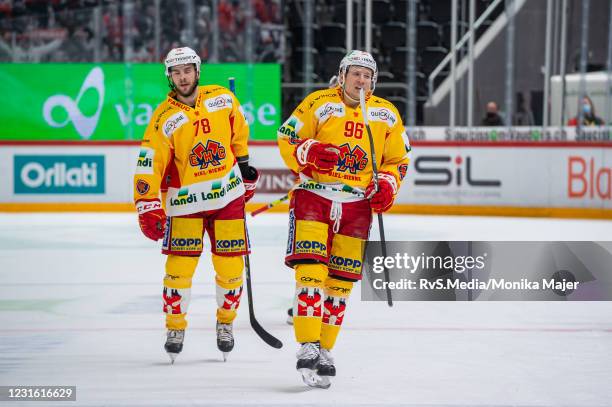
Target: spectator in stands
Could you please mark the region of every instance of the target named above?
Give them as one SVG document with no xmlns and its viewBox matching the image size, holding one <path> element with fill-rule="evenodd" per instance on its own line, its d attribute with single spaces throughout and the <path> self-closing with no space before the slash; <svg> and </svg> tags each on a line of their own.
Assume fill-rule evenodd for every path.
<svg viewBox="0 0 612 407">
<path fill-rule="evenodd" d="M 482 119 L 481 124 L 483 126 L 503 126 L 504 123 L 500 115 L 497 103 L 493 101 L 489 101 L 486 106 L 486 116 Z"/>
<path fill-rule="evenodd" d="M 535 124 L 535 123 L 532 111 L 527 107 L 527 105 L 524 94 L 521 92 L 516 93 L 516 111 L 513 120 L 513 124 L 519 126 L 531 126 Z"/>
<path fill-rule="evenodd" d="M 256 18 L 262 23 L 281 23 L 281 19 L 280 6 L 278 0 L 255 0 L 254 5 Z"/>
<path fill-rule="evenodd" d="M 599 126 L 605 124 L 603 120 L 600 117 L 596 116 L 595 108 L 592 101 L 589 96 L 584 96 L 581 106 L 583 114 L 583 117 L 581 125 L 584 126 Z M 577 126 L 579 119 L 579 114 L 575 117 L 571 118 L 568 122 L 568 126 Z"/>
</svg>

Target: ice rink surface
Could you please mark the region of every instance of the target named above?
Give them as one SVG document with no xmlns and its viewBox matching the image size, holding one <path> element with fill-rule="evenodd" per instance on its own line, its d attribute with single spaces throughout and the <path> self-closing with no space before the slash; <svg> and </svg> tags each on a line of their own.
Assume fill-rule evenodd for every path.
<svg viewBox="0 0 612 407">
<path fill-rule="evenodd" d="M 162 347 L 165 340 L 164 316 L 161 311 L 161 286 L 165 262 L 158 245 L 142 237 L 134 214 L 0 214 L 0 325 L 0 385 L 77 385 L 77 401 L 47 405 L 90 406 L 136 405 L 141 406 L 287 405 L 440 406 L 612 406 L 612 302 L 398 302 L 390 309 L 384 303 L 360 302 L 358 287 L 354 290 L 334 354 L 338 373 L 329 391 L 304 387 L 295 369 L 295 344 L 291 327 L 284 322 L 293 291 L 292 272 L 283 265 L 288 218 L 283 214 L 269 214 L 249 219 L 253 251 L 251 258 L 256 314 L 261 324 L 286 344 L 280 351 L 267 346 L 250 330 L 246 297 L 235 325 L 236 347 L 225 364 L 216 348 L 214 331 L 215 307 L 211 258 L 203 256 L 195 276 L 184 350 L 172 367 Z M 386 215 L 385 220 L 387 240 L 612 240 L 612 221 Z M 379 236 L 375 227 L 371 236 Z"/>
</svg>

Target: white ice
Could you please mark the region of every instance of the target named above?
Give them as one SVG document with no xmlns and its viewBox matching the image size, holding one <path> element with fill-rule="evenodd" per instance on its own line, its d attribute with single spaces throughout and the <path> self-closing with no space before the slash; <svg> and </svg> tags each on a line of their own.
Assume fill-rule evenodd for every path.
<svg viewBox="0 0 612 407">
<path fill-rule="evenodd" d="M 360 302 L 358 288 L 354 291 L 334 354 L 338 373 L 330 390 L 306 389 L 295 370 L 295 344 L 291 327 L 284 322 L 293 291 L 292 272 L 283 265 L 287 223 L 286 214 L 266 214 L 248 220 L 254 253 L 251 257 L 256 314 L 261 324 L 285 343 L 281 351 L 266 346 L 249 326 L 246 297 L 235 325 L 236 347 L 225 364 L 216 348 L 214 332 L 215 301 L 210 257 L 203 257 L 195 277 L 184 351 L 171 366 L 163 348 L 165 333 L 160 294 L 165 262 L 158 245 L 142 237 L 134 214 L 0 214 L 0 385 L 77 385 L 77 402 L 50 403 L 54 406 L 115 405 L 163 406 L 264 405 L 546 406 L 612 406 L 612 302 L 397 302 L 392 309 L 384 303 Z M 387 215 L 385 219 L 387 240 L 612 240 L 612 221 Z"/>
</svg>

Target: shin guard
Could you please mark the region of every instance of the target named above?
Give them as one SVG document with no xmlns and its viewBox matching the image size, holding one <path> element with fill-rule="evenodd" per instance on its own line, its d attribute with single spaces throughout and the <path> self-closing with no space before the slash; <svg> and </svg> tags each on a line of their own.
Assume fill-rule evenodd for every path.
<svg viewBox="0 0 612 407">
<path fill-rule="evenodd" d="M 163 297 L 163 310 L 166 315 L 166 325 L 167 329 L 178 330 L 184 330 L 187 326 L 186 315 L 190 299 L 192 280 L 193 275 L 197 266 L 199 258 L 186 256 L 168 255 L 166 263 L 166 274 L 164 278 Z"/>
<path fill-rule="evenodd" d="M 341 327 L 345 313 L 347 302 L 353 286 L 353 282 L 338 279 L 331 277 L 325 281 L 325 298 L 323 308 L 322 324 L 320 341 L 322 349 L 331 350 L 335 343 Z"/>
<path fill-rule="evenodd" d="M 216 274 L 216 298 L 218 307 L 217 310 L 217 321 L 223 324 L 230 324 L 235 319 L 240 302 L 243 290 L 243 277 L 244 261 L 242 256 L 220 256 L 213 254 L 212 259 Z"/>
<path fill-rule="evenodd" d="M 317 263 L 315 264 L 298 264 L 295 266 L 296 288 L 293 307 L 294 313 L 293 317 L 295 337 L 297 341 L 301 343 L 308 342 L 315 342 L 319 341 L 321 333 L 321 324 L 323 300 L 323 292 L 324 282 L 328 272 L 327 267 L 323 264 Z"/>
</svg>

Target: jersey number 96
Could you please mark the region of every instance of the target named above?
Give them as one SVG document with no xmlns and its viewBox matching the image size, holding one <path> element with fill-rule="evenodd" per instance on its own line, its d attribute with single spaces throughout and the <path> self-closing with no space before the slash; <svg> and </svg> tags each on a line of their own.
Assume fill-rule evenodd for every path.
<svg viewBox="0 0 612 407">
<path fill-rule="evenodd" d="M 344 136 L 347 137 L 353 137 L 356 139 L 361 139 L 363 135 L 363 123 L 359 122 L 348 121 L 345 123 L 345 127 Z"/>
</svg>

